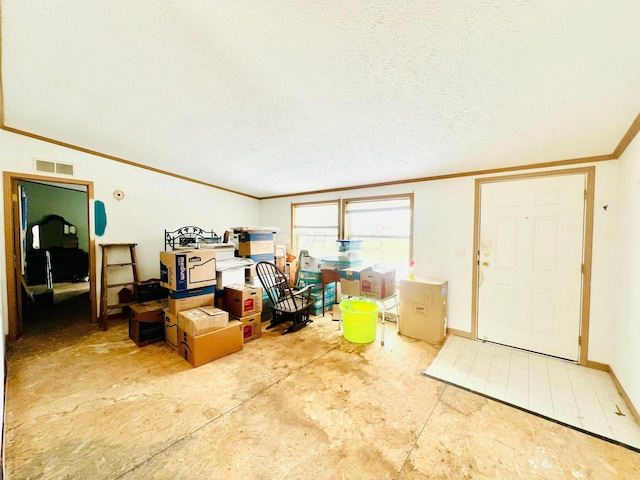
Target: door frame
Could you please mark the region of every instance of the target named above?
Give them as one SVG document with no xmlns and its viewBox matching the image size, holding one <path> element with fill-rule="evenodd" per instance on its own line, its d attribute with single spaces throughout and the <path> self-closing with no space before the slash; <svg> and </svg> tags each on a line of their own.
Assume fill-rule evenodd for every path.
<svg viewBox="0 0 640 480">
<path fill-rule="evenodd" d="M 8 329 L 7 336 L 9 340 L 16 340 L 21 333 L 19 320 L 22 316 L 22 308 L 21 301 L 17 300 L 21 285 L 17 282 L 15 273 L 19 265 L 19 252 L 15 240 L 19 227 L 20 220 L 14 213 L 14 203 L 18 203 L 18 181 L 30 181 L 63 184 L 73 184 L 87 186 L 87 216 L 89 237 L 88 241 L 91 318 L 91 323 L 97 323 L 96 269 L 95 244 L 91 229 L 92 221 L 90 205 L 92 204 L 94 196 L 93 182 L 80 180 L 12 172 L 3 172 L 5 235 L 6 273 L 8 316 Z"/>
<path fill-rule="evenodd" d="M 479 246 L 481 189 L 482 184 L 525 179 L 550 177 L 559 175 L 584 174 L 586 179 L 584 221 L 583 264 L 581 296 L 581 301 L 579 357 L 579 364 L 585 366 L 589 365 L 588 356 L 590 307 L 593 233 L 594 200 L 595 180 L 595 166 L 588 166 L 571 169 L 567 169 L 490 177 L 476 178 L 475 183 L 474 216 L 474 232 L 473 249 L 474 254 L 472 274 L 472 318 L 471 339 L 477 339 L 478 323 L 478 315 L 479 263 L 480 259 Z"/>
</svg>

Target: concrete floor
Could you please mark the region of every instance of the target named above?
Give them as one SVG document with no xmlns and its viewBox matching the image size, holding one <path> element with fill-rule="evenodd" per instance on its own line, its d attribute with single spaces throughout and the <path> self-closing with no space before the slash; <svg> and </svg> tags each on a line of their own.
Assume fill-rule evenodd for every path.
<svg viewBox="0 0 640 480">
<path fill-rule="evenodd" d="M 129 339 L 126 321 L 113 321 L 105 333 L 68 309 L 60 311 L 52 322 L 51 313 L 25 326 L 25 336 L 8 345 L 4 458 L 5 478 L 12 479 L 201 479 L 336 479 L 501 478 L 588 479 L 640 478 L 640 454 L 421 375 L 437 354 L 437 349 L 421 341 L 397 335 L 394 324 L 387 323 L 384 348 L 379 342 L 363 345 L 346 342 L 329 316 L 316 318 L 312 325 L 284 337 L 272 329 L 239 352 L 194 369 L 163 343 L 139 348 Z"/>
</svg>

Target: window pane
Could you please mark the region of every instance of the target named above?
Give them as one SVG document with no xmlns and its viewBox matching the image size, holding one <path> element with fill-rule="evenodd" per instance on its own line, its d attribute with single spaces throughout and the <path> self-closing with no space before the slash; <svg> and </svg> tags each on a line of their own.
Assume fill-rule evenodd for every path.
<svg viewBox="0 0 640 480">
<path fill-rule="evenodd" d="M 336 202 L 332 204 L 310 205 L 295 206 L 295 227 L 326 226 L 332 226 L 337 228 L 338 214 L 338 206 Z"/>
<path fill-rule="evenodd" d="M 351 201 L 347 203 L 347 215 L 348 235 L 350 239 L 363 240 L 363 258 L 365 262 L 382 263 L 395 267 L 397 279 L 408 277 L 408 267 L 410 259 L 411 245 L 411 221 L 412 215 L 410 197 L 405 198 L 377 199 Z"/>
<path fill-rule="evenodd" d="M 309 251 L 311 255 L 320 257 L 332 254 L 335 250 L 336 241 L 338 238 L 338 216 L 339 208 L 337 200 L 336 202 L 327 203 L 312 205 L 294 205 L 294 241 L 298 251 L 303 250 Z"/>
</svg>

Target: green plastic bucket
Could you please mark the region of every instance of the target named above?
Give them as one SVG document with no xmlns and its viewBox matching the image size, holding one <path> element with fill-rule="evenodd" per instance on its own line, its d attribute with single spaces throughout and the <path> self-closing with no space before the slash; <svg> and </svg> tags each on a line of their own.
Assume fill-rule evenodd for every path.
<svg viewBox="0 0 640 480">
<path fill-rule="evenodd" d="M 349 341 L 356 343 L 370 343 L 375 341 L 379 308 L 377 304 L 372 302 L 362 300 L 353 299 L 344 301 L 339 304 L 343 326 L 343 337 Z"/>
</svg>

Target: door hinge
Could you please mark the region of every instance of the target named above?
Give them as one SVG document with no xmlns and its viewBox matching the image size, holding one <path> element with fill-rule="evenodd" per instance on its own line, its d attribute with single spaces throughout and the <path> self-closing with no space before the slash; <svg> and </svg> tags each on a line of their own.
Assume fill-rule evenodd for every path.
<svg viewBox="0 0 640 480">
<path fill-rule="evenodd" d="M 585 273 L 585 265 L 583 264 L 581 264 L 581 272 L 584 273 Z"/>
<path fill-rule="evenodd" d="M 584 193 L 584 197 L 586 200 L 588 196 L 588 192 L 585 188 Z"/>
<path fill-rule="evenodd" d="M 578 346 L 581 346 L 581 336 L 579 336 L 578 339 Z"/>
</svg>

